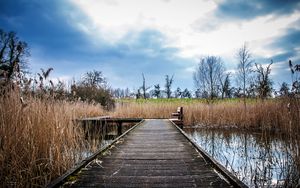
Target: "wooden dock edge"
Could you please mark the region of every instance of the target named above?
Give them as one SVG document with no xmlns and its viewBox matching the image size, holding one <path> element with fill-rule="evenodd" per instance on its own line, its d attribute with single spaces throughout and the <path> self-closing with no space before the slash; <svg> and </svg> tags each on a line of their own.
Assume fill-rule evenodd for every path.
<svg viewBox="0 0 300 188">
<path fill-rule="evenodd" d="M 106 151 L 107 150 L 114 144 L 119 140 L 145 121 L 143 118 L 141 121 L 136 124 L 131 128 L 126 131 L 121 135 L 114 140 L 113 141 L 113 142 L 97 151 L 92 155 L 81 161 L 80 164 L 77 165 L 69 170 L 64 174 L 56 179 L 52 181 L 48 184 L 45 186 L 48 188 L 55 188 L 60 186 L 66 182 L 67 178 L 82 170 L 80 169 L 87 165 L 99 155 Z"/>
<path fill-rule="evenodd" d="M 223 166 L 217 161 L 214 159 L 205 151 L 193 140 L 180 128 L 175 123 L 170 120 L 169 120 L 179 131 L 180 133 L 184 135 L 187 140 L 192 144 L 203 157 L 205 160 L 211 164 L 213 168 L 217 170 L 222 176 L 226 178 L 227 181 L 229 181 L 229 183 L 235 187 L 242 188 L 247 188 L 249 187 L 236 177 Z"/>
</svg>

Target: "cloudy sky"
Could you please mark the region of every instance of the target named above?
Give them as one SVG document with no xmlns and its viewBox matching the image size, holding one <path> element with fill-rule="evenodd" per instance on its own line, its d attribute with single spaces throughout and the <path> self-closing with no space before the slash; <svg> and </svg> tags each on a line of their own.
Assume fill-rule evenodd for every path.
<svg viewBox="0 0 300 188">
<path fill-rule="evenodd" d="M 31 54 L 29 61 L 32 72 L 37 72 L 41 68 L 54 67 L 52 76 L 64 80 L 69 80 L 80 77 L 84 72 L 92 70 L 101 70 L 112 87 L 136 89 L 142 84 L 142 73 L 145 74 L 147 85 L 163 84 L 165 75 L 174 75 L 174 90 L 177 86 L 184 88 L 194 89 L 192 74 L 201 56 L 210 55 L 221 56 L 228 70 L 233 72 L 237 65 L 236 52 L 244 43 L 248 45 L 257 63 L 266 64 L 273 58 L 272 77 L 276 86 L 283 81 L 291 82 L 287 61 L 290 59 L 298 64 L 300 59 L 300 0 L 253 0 L 249 1 L 235 0 L 0 0 L 0 28 L 6 31 L 16 31 L 20 39 L 29 43 Z"/>
</svg>

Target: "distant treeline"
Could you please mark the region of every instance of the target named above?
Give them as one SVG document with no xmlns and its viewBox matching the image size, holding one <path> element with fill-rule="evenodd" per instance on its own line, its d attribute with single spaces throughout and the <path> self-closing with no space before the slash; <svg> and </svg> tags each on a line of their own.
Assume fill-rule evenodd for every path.
<svg viewBox="0 0 300 188">
<path fill-rule="evenodd" d="M 299 96 L 300 92 L 300 64 L 295 64 L 290 60 L 288 61 L 286 66 L 290 68 L 290 72 L 292 79 L 292 83 L 289 84 L 285 82 L 282 83 L 279 89 L 274 89 L 272 80 L 270 77 L 273 61 L 266 65 L 263 65 L 255 62 L 246 44 L 244 44 L 237 52 L 236 56 L 238 63 L 234 74 L 227 71 L 223 61 L 222 61 L 221 57 L 211 56 L 202 57 L 192 76 L 194 81 L 195 89 L 194 91 L 178 87 L 172 91 L 172 87 L 174 76 L 170 77 L 169 75 L 165 75 L 165 83 L 163 88 L 158 84 L 151 86 L 146 86 L 145 76 L 142 73 L 142 85 L 136 90 L 131 92 L 129 88 L 123 89 L 119 88 L 110 90 L 115 99 L 116 98 L 177 98 L 202 98 L 206 99 L 227 98 L 259 98 L 264 99 L 269 97 L 290 96 Z M 232 85 L 232 80 L 234 80 L 236 84 Z"/>
</svg>

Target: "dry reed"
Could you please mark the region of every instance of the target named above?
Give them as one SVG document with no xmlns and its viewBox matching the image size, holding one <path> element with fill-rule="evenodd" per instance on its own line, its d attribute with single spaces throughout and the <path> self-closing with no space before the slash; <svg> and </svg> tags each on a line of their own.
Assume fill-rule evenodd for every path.
<svg viewBox="0 0 300 188">
<path fill-rule="evenodd" d="M 71 102 L 48 100 L 43 100 L 30 97 L 26 100 L 26 104 L 21 103 L 19 93 L 11 91 L 0 97 L 0 187 L 43 187 L 52 180 L 65 172 L 72 167 L 75 163 L 80 161 L 84 156 L 82 152 L 88 150 L 90 146 L 84 139 L 81 129 L 73 124 L 74 118 L 95 116 L 103 114 L 102 108 L 97 105 L 90 105 L 79 102 Z"/>
<path fill-rule="evenodd" d="M 279 130 L 290 131 L 295 129 L 299 130 L 299 126 L 297 126 L 297 122 L 300 122 L 299 100 L 291 102 L 289 99 L 274 99 L 270 100 L 252 100 L 247 102 L 246 107 L 243 101 L 236 100 L 232 101 L 221 101 L 214 103 L 209 103 L 198 101 L 188 103 L 184 101 L 162 102 L 144 101 L 146 102 L 136 102 L 132 101 L 118 104 L 116 110 L 109 115 L 117 117 L 128 117 L 135 118 L 133 117 L 148 118 L 171 118 L 171 113 L 175 111 L 179 105 L 184 107 L 184 121 L 185 125 L 196 125 L 220 127 L 235 127 L 248 129 L 271 130 Z"/>
</svg>

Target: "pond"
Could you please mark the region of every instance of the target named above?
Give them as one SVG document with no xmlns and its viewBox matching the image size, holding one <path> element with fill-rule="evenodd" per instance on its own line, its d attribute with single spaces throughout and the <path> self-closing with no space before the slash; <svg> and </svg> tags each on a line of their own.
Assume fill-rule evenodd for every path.
<svg viewBox="0 0 300 188">
<path fill-rule="evenodd" d="M 270 136 L 273 134 L 257 133 L 246 131 L 235 130 L 205 129 L 199 129 L 185 128 L 184 131 L 201 147 L 233 174 L 250 187 L 300 187 L 299 162 L 299 141 L 292 140 L 282 137 Z"/>
</svg>

